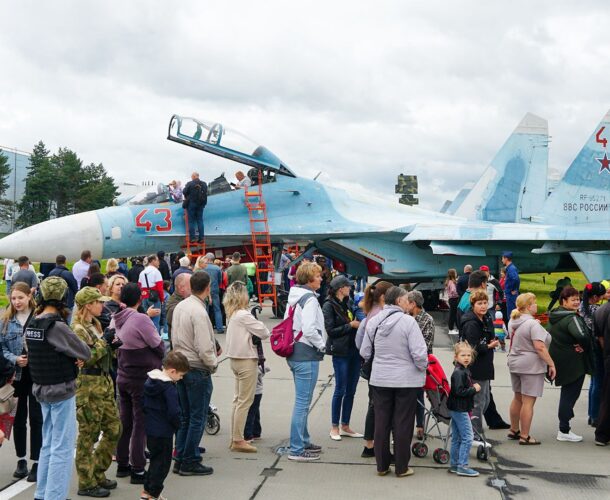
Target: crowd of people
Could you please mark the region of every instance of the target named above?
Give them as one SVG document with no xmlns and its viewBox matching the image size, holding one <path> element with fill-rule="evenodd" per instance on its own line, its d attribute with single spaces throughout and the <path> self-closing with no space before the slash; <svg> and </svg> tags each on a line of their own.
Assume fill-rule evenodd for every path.
<svg viewBox="0 0 610 500">
<path fill-rule="evenodd" d="M 264 375 L 269 371 L 262 343 L 271 333 L 250 311 L 249 273 L 238 251 L 225 263 L 206 253 L 192 264 L 187 256 L 178 254 L 167 260 L 163 252 L 134 260 L 129 270 L 125 260 L 108 259 L 104 275 L 86 249 L 70 271 L 63 255 L 57 256 L 55 267 L 40 281 L 26 256 L 18 259 L 19 270 L 11 274 L 9 304 L 0 321 L 0 382 L 13 384 L 17 403 L 13 429 L 17 466 L 13 476 L 37 483 L 35 499 L 66 499 L 75 462 L 80 496 L 107 497 L 119 483 L 106 475 L 114 457 L 117 463 L 116 476 L 142 486 L 141 499 L 161 498 L 165 480 L 170 470 L 181 476 L 210 475 L 214 470 L 203 462 L 202 438 L 214 387 L 212 382 L 223 350 L 214 334 L 226 333 L 224 352 L 235 380 L 230 423 L 230 452 L 257 453 L 256 441 L 262 436 L 261 411 Z M 586 376 L 590 375 L 589 424 L 595 428 L 595 445 L 610 444 L 610 301 L 610 289 L 597 282 L 587 284 L 582 294 L 566 283 L 557 296 L 558 307 L 550 311 L 548 332 L 536 318 L 537 296 L 520 292 L 519 276 L 510 252 L 504 252 L 501 279 L 494 278 L 486 265 L 475 271 L 467 265 L 462 276 L 450 269 L 446 280 L 450 329 L 458 332 L 447 405 L 451 415 L 452 440 L 449 471 L 465 478 L 480 474 L 468 464 L 471 445 L 485 445 L 483 419 L 493 429 L 507 429 L 507 438 L 528 446 L 542 444 L 530 434 L 536 400 L 543 396 L 545 378 L 560 387 L 557 441 L 582 441 L 570 425 Z M 281 268 L 288 291 L 286 318 L 290 318 L 294 342 L 286 363 L 294 379 L 294 398 L 287 460 L 299 462 L 319 461 L 323 446 L 313 442 L 307 424 L 321 360 L 330 355 L 336 381 L 331 403 L 329 439 L 337 441 L 347 438 L 363 439 L 362 458 L 375 458 L 378 474 L 406 477 L 415 473 L 410 466 L 412 439 L 424 439 L 424 381 L 434 348 L 435 320 L 424 310 L 424 296 L 418 291 L 379 280 L 356 293 L 354 280 L 331 270 L 325 259 L 301 259 L 297 266 L 287 251 Z M 510 423 L 503 420 L 493 400 L 492 382 L 495 378 L 495 353 L 508 345 L 507 363 L 514 395 L 508 411 Z M 368 407 L 362 435 L 352 421 L 352 410 L 360 376 L 368 381 Z"/>
</svg>

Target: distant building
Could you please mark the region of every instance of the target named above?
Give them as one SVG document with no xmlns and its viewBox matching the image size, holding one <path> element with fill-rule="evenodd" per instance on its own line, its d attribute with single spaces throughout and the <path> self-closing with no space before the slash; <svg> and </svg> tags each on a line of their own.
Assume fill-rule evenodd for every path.
<svg viewBox="0 0 610 500">
<path fill-rule="evenodd" d="M 0 221 L 0 233 L 9 233 L 14 232 L 15 228 L 16 212 L 16 204 L 20 202 L 23 196 L 25 189 L 25 179 L 27 175 L 27 169 L 30 164 L 30 154 L 16 149 L 0 146 L 0 154 L 4 155 L 8 160 L 8 164 L 11 169 L 8 181 L 9 186 L 5 194 L 5 198 L 13 202 L 14 206 L 13 213 L 9 220 Z"/>
</svg>

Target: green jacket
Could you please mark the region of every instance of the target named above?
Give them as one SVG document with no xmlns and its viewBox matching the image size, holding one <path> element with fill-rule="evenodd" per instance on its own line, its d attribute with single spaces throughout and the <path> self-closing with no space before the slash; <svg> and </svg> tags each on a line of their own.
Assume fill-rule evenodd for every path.
<svg viewBox="0 0 610 500">
<path fill-rule="evenodd" d="M 228 285 L 231 285 L 234 281 L 239 281 L 246 285 L 247 284 L 248 274 L 246 267 L 242 264 L 233 264 L 227 269 Z"/>
<path fill-rule="evenodd" d="M 109 375 L 112 365 L 113 354 L 112 350 L 98 332 L 97 326 L 100 326 L 98 320 L 94 318 L 92 323 L 85 324 L 75 320 L 71 326 L 74 332 L 81 340 L 85 342 L 90 349 L 91 353 L 90 359 L 85 362 L 84 368 L 98 368 Z"/>
<path fill-rule="evenodd" d="M 569 310 L 562 307 L 558 307 L 550 312 L 549 319 L 551 325 L 550 332 L 552 339 L 549 349 L 549 353 L 555 364 L 557 372 L 555 383 L 559 387 L 573 382 L 583 375 L 592 373 L 591 355 L 592 351 L 591 339 L 583 318 L 575 311 Z M 585 350 L 581 353 L 576 352 L 574 345 L 579 345 Z"/>
</svg>

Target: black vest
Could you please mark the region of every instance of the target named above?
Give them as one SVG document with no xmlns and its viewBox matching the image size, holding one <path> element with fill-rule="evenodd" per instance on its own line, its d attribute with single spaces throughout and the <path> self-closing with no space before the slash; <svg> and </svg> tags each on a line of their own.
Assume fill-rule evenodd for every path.
<svg viewBox="0 0 610 500">
<path fill-rule="evenodd" d="M 47 336 L 47 332 L 54 326 L 57 321 L 62 321 L 59 315 L 55 315 L 40 319 L 33 317 L 27 325 L 25 331 L 25 339 L 27 343 L 28 353 L 28 364 L 33 382 L 40 385 L 53 385 L 71 381 L 77 378 L 78 372 L 78 368 L 76 365 L 76 360 L 56 351 L 54 347 L 48 343 Z"/>
</svg>

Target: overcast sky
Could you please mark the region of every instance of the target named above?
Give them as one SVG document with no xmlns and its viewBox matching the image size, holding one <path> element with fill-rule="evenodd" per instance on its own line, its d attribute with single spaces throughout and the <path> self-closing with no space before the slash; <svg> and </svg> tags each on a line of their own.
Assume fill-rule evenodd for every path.
<svg viewBox="0 0 610 500">
<path fill-rule="evenodd" d="M 550 167 L 564 171 L 610 106 L 608 36 L 610 17 L 606 1 L 509 1 L 311 1 L 307 2 L 265 1 L 58 1 L 49 2 L 0 0 L 0 144 L 28 151 L 41 138 L 53 152 L 61 145 L 75 150 L 86 163 L 101 161 L 117 181 L 186 179 L 194 168 L 209 180 L 224 170 L 231 175 L 237 167 L 166 139 L 168 122 L 173 113 L 221 122 L 267 146 L 300 176 L 311 177 L 322 170 L 321 182 L 356 188 L 360 185 L 392 197 L 397 174 L 418 174 L 422 206 L 438 210 L 445 199 L 452 198 L 465 182 L 475 180 L 526 112 L 530 111 L 549 120 L 551 136 Z"/>
</svg>

